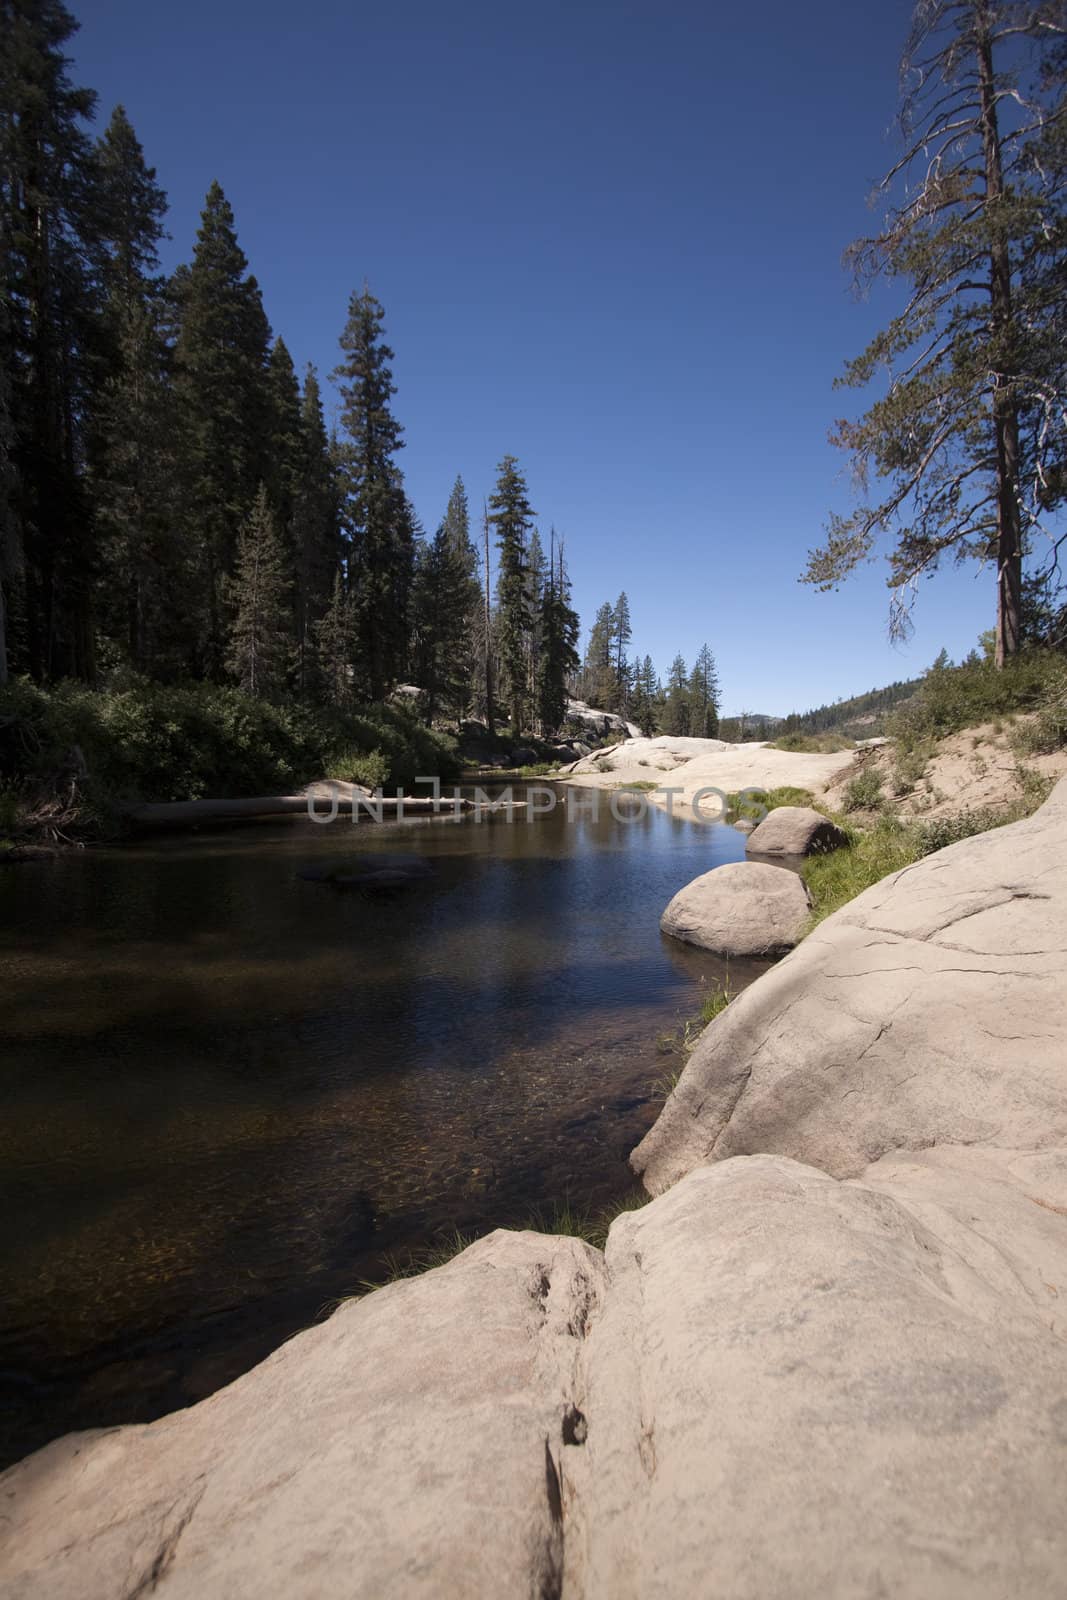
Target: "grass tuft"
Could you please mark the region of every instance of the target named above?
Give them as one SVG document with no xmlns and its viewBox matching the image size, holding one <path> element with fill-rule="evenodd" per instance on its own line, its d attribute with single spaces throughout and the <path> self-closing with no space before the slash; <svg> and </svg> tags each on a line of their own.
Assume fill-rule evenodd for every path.
<svg viewBox="0 0 1067 1600">
<path fill-rule="evenodd" d="M 521 1221 L 496 1224 L 478 1235 L 455 1230 L 441 1236 L 437 1242 L 423 1249 L 384 1255 L 380 1273 L 375 1279 L 359 1279 L 356 1293 L 331 1302 L 322 1309 L 327 1314 L 348 1300 L 360 1298 L 392 1283 L 414 1277 L 448 1263 L 496 1226 L 505 1226 L 552 1235 L 580 1238 L 597 1249 L 603 1250 L 612 1223 L 621 1215 L 642 1208 L 652 1197 L 636 1187 L 614 1204 L 593 1209 L 574 1205 L 568 1197 L 533 1208 Z"/>
<path fill-rule="evenodd" d="M 783 806 L 798 806 L 822 809 L 815 804 L 814 797 L 810 791 L 791 786 L 780 786 L 768 789 L 753 789 L 745 792 L 743 798 L 741 792 L 730 792 L 727 796 L 726 820 L 731 822 L 743 819 L 758 821 L 770 811 Z"/>
<path fill-rule="evenodd" d="M 704 997 L 698 1014 L 685 1020 L 677 1030 L 661 1034 L 658 1042 L 661 1053 L 671 1055 L 680 1053 L 685 1057 L 691 1054 L 707 1026 L 724 1011 L 734 996 L 728 970 L 725 979 L 715 985 Z M 666 1100 L 675 1087 L 683 1069 L 679 1068 L 658 1078 L 652 1086 L 652 1096 Z"/>
<path fill-rule="evenodd" d="M 830 854 L 809 857 L 803 864 L 802 875 L 813 903 L 809 930 L 876 882 L 918 860 L 922 852 L 917 829 L 909 828 L 890 818 L 884 818 L 870 831 L 853 834 L 849 844 Z"/>
</svg>

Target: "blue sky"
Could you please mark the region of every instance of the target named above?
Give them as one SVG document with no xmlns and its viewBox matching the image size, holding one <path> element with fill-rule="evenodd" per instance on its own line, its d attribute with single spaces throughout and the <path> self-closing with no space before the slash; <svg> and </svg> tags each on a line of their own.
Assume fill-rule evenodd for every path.
<svg viewBox="0 0 1067 1600">
<path fill-rule="evenodd" d="M 541 526 L 562 532 L 585 629 L 599 603 L 628 591 L 637 652 L 651 654 L 661 672 L 708 640 L 718 659 L 725 708 L 788 712 L 920 672 L 944 646 L 958 658 L 992 622 L 993 575 L 950 568 L 922 589 L 910 645 L 889 645 L 884 564 L 873 566 L 834 595 L 818 595 L 795 581 L 831 510 L 851 504 L 846 460 L 825 442 L 833 418 L 861 402 L 831 382 L 898 303 L 886 290 L 858 303 L 839 261 L 843 247 L 872 222 L 865 197 L 892 157 L 897 61 L 910 16 L 909 0 L 767 0 L 747 8 L 678 0 L 520 6 L 497 0 L 367 5 L 361 0 L 182 0 L 69 0 L 83 27 L 73 43 L 75 78 L 100 92 L 99 122 L 123 102 L 171 201 L 165 266 L 188 259 L 208 183 L 222 182 L 273 325 L 302 364 L 332 370 L 349 294 L 366 280 L 387 308 L 408 488 L 424 526 L 433 531 L 457 471 L 478 508 L 506 451 L 520 458 Z"/>
</svg>

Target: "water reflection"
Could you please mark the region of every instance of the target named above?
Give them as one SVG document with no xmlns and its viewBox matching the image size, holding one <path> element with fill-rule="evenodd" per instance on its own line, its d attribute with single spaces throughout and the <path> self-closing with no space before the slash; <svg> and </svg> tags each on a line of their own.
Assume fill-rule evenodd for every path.
<svg viewBox="0 0 1067 1600">
<path fill-rule="evenodd" d="M 209 1392 L 379 1268 L 383 1252 L 429 1240 L 442 1229 L 523 1220 L 532 1206 L 568 1194 L 575 1202 L 603 1203 L 631 1185 L 624 1157 L 656 1112 L 649 1089 L 664 1069 L 656 1038 L 698 1007 L 700 980 L 720 975 L 715 962 L 659 936 L 658 913 L 680 885 L 719 862 L 743 856 L 742 836 L 649 811 L 621 822 L 603 804 L 599 818 L 556 812 L 531 825 L 502 818 L 375 826 L 274 824 L 14 866 L 0 876 L 0 1028 L 6 1113 L 0 1137 L 0 1238 L 8 1287 L 0 1351 L 11 1397 L 4 1452 L 8 1460 L 66 1428 L 151 1416 Z M 300 866 L 342 869 L 366 853 L 416 852 L 433 874 L 393 895 L 346 891 L 299 877 Z M 755 970 L 732 964 L 735 988 Z"/>
</svg>

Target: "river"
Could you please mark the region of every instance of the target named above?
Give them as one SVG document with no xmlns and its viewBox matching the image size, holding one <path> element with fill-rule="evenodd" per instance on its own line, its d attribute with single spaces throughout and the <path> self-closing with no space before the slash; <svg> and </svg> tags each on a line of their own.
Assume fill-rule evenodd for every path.
<svg viewBox="0 0 1067 1600">
<path fill-rule="evenodd" d="M 722 978 L 722 964 L 661 937 L 657 920 L 670 895 L 702 870 L 744 856 L 744 838 L 732 828 L 673 818 L 637 799 L 587 814 L 595 792 L 568 790 L 568 806 L 531 822 L 501 816 L 398 824 L 279 822 L 67 853 L 0 872 L 0 1064 L 5 1108 L 0 1139 L 2 1458 L 7 1462 L 70 1428 L 147 1420 L 213 1392 L 400 1255 L 453 1231 L 527 1222 L 535 1208 L 607 1206 L 634 1187 L 624 1158 L 657 1114 L 656 1081 L 681 1065 L 661 1039 L 699 1009 L 702 985 Z M 351 866 L 353 855 L 416 854 L 431 874 L 388 894 L 306 880 L 300 870 Z M 730 981 L 736 990 L 763 967 L 734 963 Z"/>
</svg>

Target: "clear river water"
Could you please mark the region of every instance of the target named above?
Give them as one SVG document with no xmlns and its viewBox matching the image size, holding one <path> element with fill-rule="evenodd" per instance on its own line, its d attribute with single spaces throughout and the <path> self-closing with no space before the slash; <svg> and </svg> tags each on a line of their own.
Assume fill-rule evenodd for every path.
<svg viewBox="0 0 1067 1600">
<path fill-rule="evenodd" d="M 318 827 L 304 819 L 156 839 L 9 866 L 0 873 L 0 1372 L 3 1463 L 72 1428 L 147 1420 L 213 1392 L 408 1251 L 425 1247 L 449 1231 L 528 1223 L 535 1208 L 608 1206 L 634 1187 L 625 1158 L 658 1111 L 657 1081 L 682 1063 L 662 1039 L 699 1009 L 703 985 L 722 979 L 723 964 L 660 936 L 657 919 L 672 893 L 703 870 L 743 856 L 744 836 L 727 826 L 673 818 L 636 800 L 578 815 L 595 792 L 567 790 L 569 806 L 532 822 L 492 818 Z M 387 893 L 311 880 L 299 874 L 399 852 L 419 857 L 430 873 Z M 739 988 L 764 967 L 734 962 L 730 982 Z"/>
</svg>

